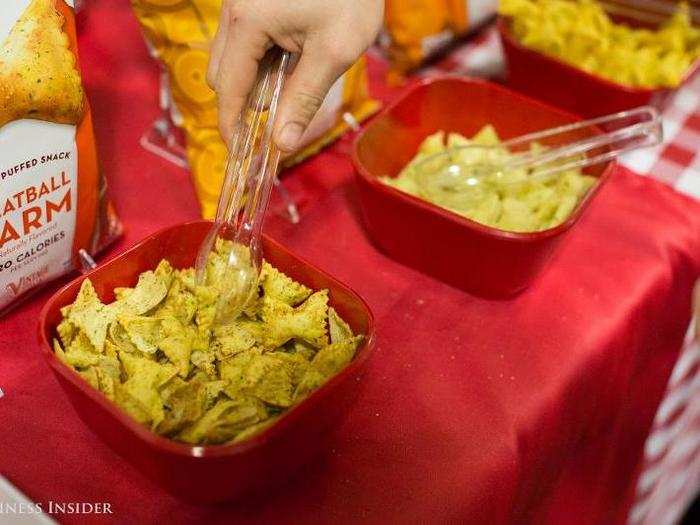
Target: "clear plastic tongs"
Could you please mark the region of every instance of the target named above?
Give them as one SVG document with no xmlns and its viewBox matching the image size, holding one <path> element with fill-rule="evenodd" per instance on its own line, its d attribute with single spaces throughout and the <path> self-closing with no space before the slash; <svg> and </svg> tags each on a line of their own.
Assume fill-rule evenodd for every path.
<svg viewBox="0 0 700 525">
<path fill-rule="evenodd" d="M 278 104 L 290 59 L 290 54 L 276 46 L 268 51 L 261 63 L 255 84 L 240 115 L 229 146 L 227 163 L 215 220 L 197 255 L 196 266 L 197 283 L 205 282 L 208 256 L 214 249 L 218 238 L 233 241 L 233 248 L 230 253 L 220 288 L 216 318 L 217 322 L 224 323 L 235 319 L 247 305 L 256 290 L 262 262 L 260 235 L 272 185 L 278 168 L 280 153 L 272 141 L 272 136 Z"/>
<path fill-rule="evenodd" d="M 634 109 L 519 136 L 495 146 L 469 145 L 450 148 L 419 161 L 414 167 L 417 183 L 441 192 L 452 193 L 471 190 L 483 184 L 520 184 L 530 181 L 546 181 L 565 171 L 579 169 L 609 161 L 626 152 L 640 148 L 657 145 L 663 140 L 662 124 L 657 110 L 647 105 Z M 524 169 L 528 177 L 513 179 L 509 174 Z"/>
</svg>

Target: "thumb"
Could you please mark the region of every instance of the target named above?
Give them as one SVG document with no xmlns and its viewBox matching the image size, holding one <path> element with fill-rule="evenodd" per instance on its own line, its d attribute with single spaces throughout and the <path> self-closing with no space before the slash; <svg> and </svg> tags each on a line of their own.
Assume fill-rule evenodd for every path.
<svg viewBox="0 0 700 525">
<path fill-rule="evenodd" d="M 274 135 L 276 145 L 282 152 L 291 152 L 300 147 L 302 138 L 311 121 L 321 106 L 329 90 L 350 64 L 343 60 L 331 59 L 327 54 L 323 54 L 319 48 L 307 43 L 297 65 L 288 81 L 280 102 L 279 114 Z"/>
</svg>

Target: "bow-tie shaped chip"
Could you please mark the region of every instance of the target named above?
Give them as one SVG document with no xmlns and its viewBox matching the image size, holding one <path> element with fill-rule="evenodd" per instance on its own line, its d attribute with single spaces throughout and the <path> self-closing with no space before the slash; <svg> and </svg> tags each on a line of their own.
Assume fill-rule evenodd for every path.
<svg viewBox="0 0 700 525">
<path fill-rule="evenodd" d="M 280 346 L 295 337 L 303 340 L 317 348 L 325 346 L 328 342 L 326 331 L 326 325 L 328 294 L 326 290 L 313 293 L 302 305 L 294 308 L 285 303 L 271 299 L 265 299 L 262 310 L 263 321 L 267 324 L 266 341 L 266 347 L 273 348 Z"/>
</svg>

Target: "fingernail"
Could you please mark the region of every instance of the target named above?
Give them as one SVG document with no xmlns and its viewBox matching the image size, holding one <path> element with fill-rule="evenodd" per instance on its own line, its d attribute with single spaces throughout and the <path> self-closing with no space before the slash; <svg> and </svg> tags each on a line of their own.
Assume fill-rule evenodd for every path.
<svg viewBox="0 0 700 525">
<path fill-rule="evenodd" d="M 293 151 L 297 146 L 303 133 L 303 128 L 299 123 L 290 122 L 284 126 L 280 134 L 278 147 L 286 151 Z"/>
</svg>

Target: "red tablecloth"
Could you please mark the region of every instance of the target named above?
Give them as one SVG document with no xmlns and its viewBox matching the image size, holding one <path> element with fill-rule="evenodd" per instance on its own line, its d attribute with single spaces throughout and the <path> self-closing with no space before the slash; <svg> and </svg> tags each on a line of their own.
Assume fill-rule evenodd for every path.
<svg viewBox="0 0 700 525">
<path fill-rule="evenodd" d="M 288 174 L 285 184 L 301 206 L 302 223 L 294 227 L 273 212 L 266 229 L 277 239 L 355 288 L 371 305 L 378 323 L 377 349 L 358 402 L 339 431 L 335 446 L 278 490 L 257 501 L 206 507 L 183 504 L 154 486 L 97 439 L 76 416 L 39 353 L 35 338 L 37 313 L 51 290 L 47 290 L 0 321 L 0 451 L 0 472 L 36 501 L 111 502 L 116 523 L 374 522 L 503 522 L 507 520 L 546 522 L 609 523 L 625 519 L 641 449 L 689 320 L 691 287 L 700 270 L 700 205 L 655 182 L 622 170 L 602 193 L 544 275 L 530 290 L 511 301 L 488 301 L 474 298 L 391 261 L 371 246 L 362 227 L 345 140 Z M 196 216 L 196 201 L 186 173 L 140 149 L 136 140 L 156 115 L 156 68 L 147 55 L 127 3 L 95 2 L 82 38 L 82 61 L 94 112 L 103 165 L 127 231 L 119 250 L 158 228 Z M 94 521 L 100 517 L 54 516 L 67 522 Z"/>
</svg>

